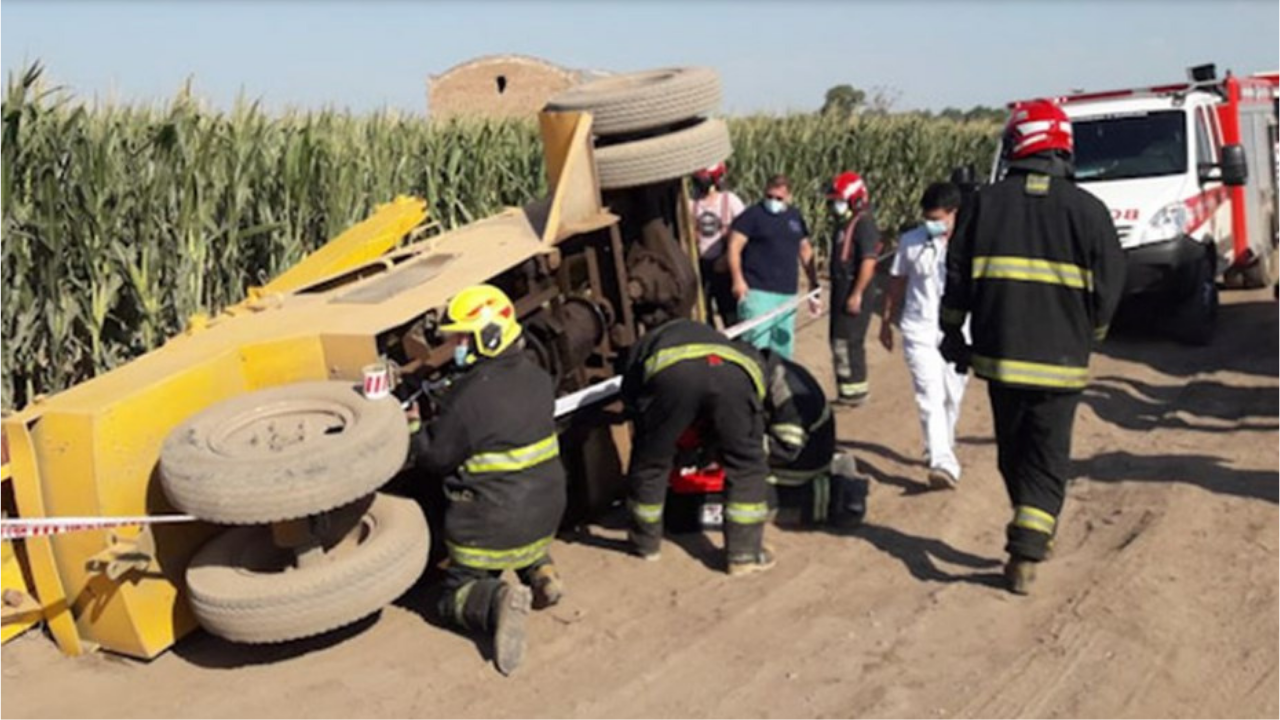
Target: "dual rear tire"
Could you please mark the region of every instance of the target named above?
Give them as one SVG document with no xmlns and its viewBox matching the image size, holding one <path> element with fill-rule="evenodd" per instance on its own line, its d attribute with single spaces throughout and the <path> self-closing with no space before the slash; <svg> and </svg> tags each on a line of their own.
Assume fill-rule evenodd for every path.
<svg viewBox="0 0 1280 720">
<path fill-rule="evenodd" d="M 727 159 L 732 151 L 727 125 L 721 120 L 708 118 L 721 103 L 721 87 L 718 75 L 710 68 L 672 68 L 605 77 L 571 89 L 552 98 L 545 109 L 549 111 L 590 112 L 593 117 L 593 131 L 597 137 L 596 161 L 601 189 L 618 190 L 676 180 Z"/>
<path fill-rule="evenodd" d="M 232 398 L 210 407 L 179 425 L 162 444 L 159 473 L 166 496 L 177 509 L 213 523 L 235 526 L 214 537 L 195 554 L 184 575 L 192 609 L 201 627 L 222 638 L 241 643 L 273 643 L 313 636 L 356 622 L 376 612 L 412 587 L 426 568 L 430 539 L 426 518 L 415 501 L 375 492 L 403 467 L 409 445 L 404 415 L 393 398 L 369 401 L 347 382 L 311 382 L 277 387 Z M 277 546 L 273 523 L 292 523 L 294 528 L 304 528 L 313 550 L 307 563 L 295 549 Z"/>
</svg>

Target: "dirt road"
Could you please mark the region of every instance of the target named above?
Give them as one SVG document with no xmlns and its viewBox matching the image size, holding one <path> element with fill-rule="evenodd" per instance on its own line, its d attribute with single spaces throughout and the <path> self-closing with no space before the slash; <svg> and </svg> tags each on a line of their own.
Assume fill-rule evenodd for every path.
<svg viewBox="0 0 1280 720">
<path fill-rule="evenodd" d="M 633 560 L 609 548 L 623 533 L 595 527 L 593 543 L 559 543 L 555 551 L 572 593 L 562 606 L 534 617 L 528 665 L 510 680 L 498 676 L 472 641 L 424 622 L 420 591 L 357 628 L 324 639 L 282 647 L 237 647 L 200 634 L 149 664 L 102 655 L 67 660 L 36 632 L 3 648 L 2 715 L 138 717 L 625 716 L 1101 716 L 1116 717 L 1277 716 L 1278 603 L 1277 306 L 1269 292 L 1226 293 L 1219 341 L 1210 348 L 1188 348 L 1151 338 L 1113 338 L 1094 362 L 1094 383 L 1079 411 L 1073 451 L 1079 478 L 1071 488 L 1055 560 L 1043 567 L 1035 596 L 1018 598 L 996 588 L 1009 507 L 994 467 L 994 446 L 984 383 L 971 383 L 959 435 L 966 473 L 958 493 L 924 492 L 920 436 L 903 361 L 876 346 L 871 350 L 873 395 L 866 408 L 839 411 L 839 435 L 874 480 L 867 526 L 850 535 L 771 531 L 781 562 L 769 573 L 736 581 L 708 569 L 720 540 L 670 544 L 658 565 Z M 825 331 L 818 325 L 804 332 L 799 356 L 828 378 Z"/>
</svg>

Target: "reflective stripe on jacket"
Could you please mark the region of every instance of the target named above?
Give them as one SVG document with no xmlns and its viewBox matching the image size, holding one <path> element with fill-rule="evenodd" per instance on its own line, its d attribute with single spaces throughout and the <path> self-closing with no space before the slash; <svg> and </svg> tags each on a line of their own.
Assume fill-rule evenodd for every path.
<svg viewBox="0 0 1280 720">
<path fill-rule="evenodd" d="M 442 479 L 449 502 L 445 512 L 445 539 L 453 562 L 482 569 L 519 569 L 540 559 L 558 528 L 567 502 L 566 476 L 560 457 L 554 414 L 554 390 L 551 378 L 516 345 L 495 359 L 483 360 L 467 371 L 447 392 L 437 413 L 413 439 L 416 465 L 427 474 Z"/>
</svg>

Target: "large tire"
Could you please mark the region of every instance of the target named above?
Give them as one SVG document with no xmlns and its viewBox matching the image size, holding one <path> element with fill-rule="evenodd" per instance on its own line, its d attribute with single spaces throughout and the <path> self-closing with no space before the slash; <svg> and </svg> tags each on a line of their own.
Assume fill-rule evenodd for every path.
<svg viewBox="0 0 1280 720">
<path fill-rule="evenodd" d="M 1196 265 L 1192 293 L 1183 300 L 1175 317 L 1177 338 L 1184 343 L 1200 346 L 1209 345 L 1216 331 L 1219 301 L 1219 292 L 1215 282 L 1215 263 L 1212 255 L 1208 255 Z"/>
<path fill-rule="evenodd" d="M 413 586 L 426 568 L 430 537 L 424 514 L 415 501 L 378 493 L 360 521 L 318 564 L 297 568 L 292 567 L 292 553 L 274 546 L 269 526 L 233 528 L 215 537 L 197 552 L 185 573 L 192 607 L 199 624 L 214 635 L 239 643 L 275 643 L 312 636 L 356 622 L 389 604 Z"/>
<path fill-rule="evenodd" d="M 177 427 L 166 439 L 160 453 L 160 470 L 164 491 L 176 508 L 204 520 L 224 524 L 258 524 L 298 518 L 327 511 L 373 492 L 402 469 L 408 450 L 409 437 L 405 417 L 394 397 L 376 401 L 365 400 L 347 381 L 321 381 L 288 385 L 239 396 L 210 407 Z"/>
<path fill-rule="evenodd" d="M 653 129 L 708 115 L 716 111 L 721 103 L 721 86 L 718 74 L 710 68 L 675 68 L 638 72 L 606 77 L 581 85 L 552 97 L 545 109 L 553 111 L 585 111 L 593 114 L 593 130 L 598 135 L 620 134 Z"/>
<path fill-rule="evenodd" d="M 723 120 L 710 119 L 679 131 L 650 138 L 598 148 L 595 153 L 601 188 L 607 190 L 619 189 L 651 184 L 677 179 L 727 159 L 732 152 L 728 129 Z"/>
</svg>

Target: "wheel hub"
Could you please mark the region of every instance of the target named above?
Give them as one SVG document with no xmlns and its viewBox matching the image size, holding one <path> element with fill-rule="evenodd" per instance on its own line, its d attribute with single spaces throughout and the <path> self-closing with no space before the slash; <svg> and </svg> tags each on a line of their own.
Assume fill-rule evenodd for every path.
<svg viewBox="0 0 1280 720">
<path fill-rule="evenodd" d="M 298 400 L 263 406 L 229 423 L 216 435 L 209 439 L 210 448 L 220 454 L 233 457 L 268 457 L 278 453 L 324 442 L 328 437 L 343 433 L 353 421 L 352 412 L 342 405 L 321 400 Z"/>
</svg>

